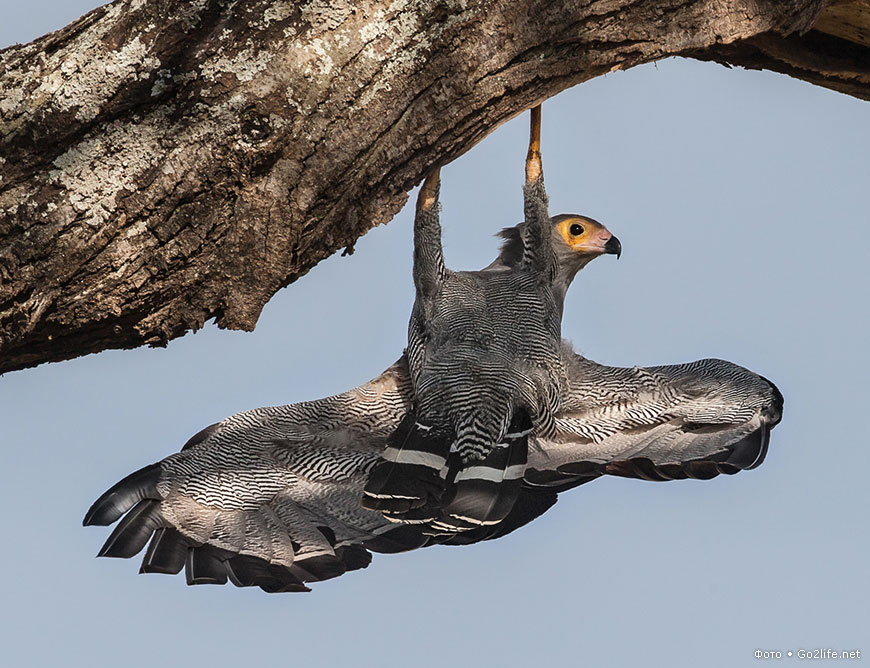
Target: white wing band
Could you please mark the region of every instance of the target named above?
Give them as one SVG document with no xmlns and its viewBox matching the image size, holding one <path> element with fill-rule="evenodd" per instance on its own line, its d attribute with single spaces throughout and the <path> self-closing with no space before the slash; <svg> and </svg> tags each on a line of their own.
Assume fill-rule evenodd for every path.
<svg viewBox="0 0 870 668">
<path fill-rule="evenodd" d="M 502 469 L 484 466 L 474 466 L 461 470 L 456 476 L 455 481 L 458 482 L 462 480 L 474 479 L 498 483 L 507 480 L 515 480 L 523 477 L 526 468 L 526 464 L 519 464 Z"/>
<path fill-rule="evenodd" d="M 446 458 L 429 453 L 411 450 L 400 450 L 393 448 L 387 448 L 383 453 L 383 458 L 388 461 L 405 464 L 420 465 L 435 469 L 440 471 L 446 463 Z"/>
</svg>

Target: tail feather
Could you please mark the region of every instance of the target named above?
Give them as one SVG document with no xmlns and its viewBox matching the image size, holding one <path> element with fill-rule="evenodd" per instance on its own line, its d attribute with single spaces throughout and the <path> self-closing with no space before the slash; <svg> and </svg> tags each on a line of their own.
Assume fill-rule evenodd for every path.
<svg viewBox="0 0 870 668">
<path fill-rule="evenodd" d="M 379 511 L 386 515 L 401 519 L 407 513 L 424 509 L 432 509 L 431 516 L 435 514 L 445 488 L 443 473 L 446 469 L 450 443 L 445 435 L 431 427 L 416 421 L 415 417 L 409 413 L 392 436 L 382 456 L 383 460 L 374 467 L 365 486 L 362 503 L 364 508 Z"/>
<path fill-rule="evenodd" d="M 90 526 L 94 525 L 107 526 L 115 522 L 126 512 L 138 503 L 145 499 L 160 499 L 156 486 L 160 476 L 160 464 L 156 463 L 145 467 L 129 475 L 114 485 L 95 501 L 86 514 L 83 521 L 83 526 Z"/>
<path fill-rule="evenodd" d="M 439 544 L 452 545 L 466 545 L 502 537 L 525 525 L 540 516 L 556 503 L 558 494 L 554 489 L 523 487 L 520 492 L 508 516 L 500 523 L 490 526 L 483 526 L 476 529 L 455 534 L 447 537 L 443 540 L 438 540 Z"/>
<path fill-rule="evenodd" d="M 139 553 L 143 549 L 155 530 L 168 526 L 160 512 L 160 505 L 158 501 L 151 499 L 140 501 L 126 514 L 107 540 L 98 554 L 99 557 L 112 557 L 129 558 Z"/>
<path fill-rule="evenodd" d="M 516 411 L 503 442 L 497 445 L 481 460 L 459 470 L 454 477 L 449 500 L 445 505 L 440 516 L 432 525 L 436 532 L 454 532 L 471 530 L 486 526 L 494 526 L 502 522 L 511 512 L 522 488 L 528 453 L 528 439 L 532 429 L 531 419 L 527 411 Z"/>
</svg>

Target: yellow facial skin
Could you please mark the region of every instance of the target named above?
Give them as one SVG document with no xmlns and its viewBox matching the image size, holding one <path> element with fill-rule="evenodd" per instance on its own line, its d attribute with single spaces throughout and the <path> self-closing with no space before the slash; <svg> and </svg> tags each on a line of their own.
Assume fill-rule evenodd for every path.
<svg viewBox="0 0 870 668">
<path fill-rule="evenodd" d="M 591 220 L 581 217 L 572 217 L 559 223 L 557 228 L 567 246 L 576 252 L 602 254 L 606 252 L 605 245 L 612 235 L 605 227 Z"/>
</svg>

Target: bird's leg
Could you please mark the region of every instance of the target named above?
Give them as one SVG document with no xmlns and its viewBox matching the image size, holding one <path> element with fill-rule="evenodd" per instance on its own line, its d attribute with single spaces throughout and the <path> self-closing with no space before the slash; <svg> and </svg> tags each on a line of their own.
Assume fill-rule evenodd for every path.
<svg viewBox="0 0 870 668">
<path fill-rule="evenodd" d="M 523 266 L 537 273 L 548 281 L 552 279 L 556 269 L 556 262 L 552 248 L 548 200 L 544 184 L 542 162 L 540 149 L 541 105 L 531 109 L 530 140 L 525 166 L 526 180 L 524 188 L 524 211 L 525 223 L 523 233 L 524 250 Z"/>
<path fill-rule="evenodd" d="M 418 303 L 421 307 L 424 320 L 431 311 L 431 305 L 438 294 L 446 273 L 443 257 L 438 199 L 440 184 L 440 168 L 435 167 L 426 178 L 419 192 L 417 201 L 414 228 L 414 261 L 413 274 L 417 295 Z"/>
<path fill-rule="evenodd" d="M 526 174 L 526 185 L 531 184 L 542 178 L 542 162 L 540 150 L 541 110 L 541 106 L 539 105 L 530 110 L 531 115 L 530 122 L 530 139 L 525 168 Z"/>
</svg>

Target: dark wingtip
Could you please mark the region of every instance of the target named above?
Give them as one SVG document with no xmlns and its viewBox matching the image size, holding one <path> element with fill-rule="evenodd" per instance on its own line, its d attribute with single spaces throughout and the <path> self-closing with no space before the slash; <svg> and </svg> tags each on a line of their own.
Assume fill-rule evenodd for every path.
<svg viewBox="0 0 870 668">
<path fill-rule="evenodd" d="M 237 586 L 242 587 L 256 586 L 268 593 L 310 592 L 311 589 L 284 567 L 272 564 L 256 557 L 242 555 L 238 555 L 226 561 L 226 568 L 230 581 Z"/>
<path fill-rule="evenodd" d="M 187 585 L 195 585 L 212 584 L 221 585 L 226 584 L 228 577 L 226 563 L 232 554 L 209 545 L 203 545 L 188 550 L 185 565 L 185 576 Z"/>
<path fill-rule="evenodd" d="M 313 591 L 304 584 L 278 582 L 277 584 L 262 584 L 258 585 L 263 592 L 270 593 L 307 593 Z"/>
<path fill-rule="evenodd" d="M 298 579 L 305 582 L 320 581 L 331 579 L 344 574 L 347 569 L 345 564 L 336 556 L 325 554 L 313 557 L 297 559 L 290 568 L 290 572 L 294 574 Z"/>
<path fill-rule="evenodd" d="M 734 446 L 734 454 L 727 459 L 728 463 L 739 467 L 746 470 L 751 470 L 760 466 L 764 461 L 768 453 L 771 427 L 763 424 L 759 429 L 747 436 Z"/>
<path fill-rule="evenodd" d="M 372 560 L 372 554 L 362 546 L 358 545 L 346 545 L 335 549 L 336 556 L 342 561 L 345 567 L 346 571 L 352 571 L 367 568 L 370 564 Z"/>
<path fill-rule="evenodd" d="M 139 553 L 145 546 L 155 531 L 165 525 L 163 518 L 160 512 L 160 505 L 158 501 L 149 499 L 138 502 L 135 507 L 127 513 L 112 533 L 98 553 L 97 557 L 108 557 L 129 558 Z"/>
<path fill-rule="evenodd" d="M 375 552 L 388 554 L 397 553 L 418 549 L 426 545 L 429 539 L 425 536 L 417 525 L 399 525 L 363 542 L 364 547 Z"/>
<path fill-rule="evenodd" d="M 83 526 L 91 526 L 96 525 L 107 526 L 118 520 L 125 512 L 144 499 L 151 498 L 159 498 L 156 486 L 160 476 L 160 466 L 158 462 L 145 467 L 129 475 L 114 485 L 96 500 L 86 514 L 83 520 Z"/>
<path fill-rule="evenodd" d="M 150 573 L 177 574 L 184 568 L 190 543 L 175 528 L 160 528 L 154 533 L 140 567 L 139 573 Z"/>
<path fill-rule="evenodd" d="M 769 385 L 772 395 L 772 404 L 764 410 L 764 415 L 768 422 L 770 430 L 781 422 L 784 405 L 784 397 L 776 385 L 768 379 L 762 376 L 761 378 Z"/>
</svg>

